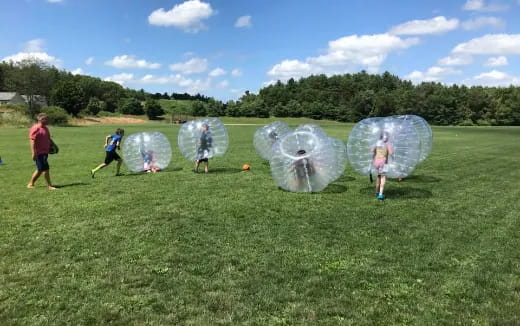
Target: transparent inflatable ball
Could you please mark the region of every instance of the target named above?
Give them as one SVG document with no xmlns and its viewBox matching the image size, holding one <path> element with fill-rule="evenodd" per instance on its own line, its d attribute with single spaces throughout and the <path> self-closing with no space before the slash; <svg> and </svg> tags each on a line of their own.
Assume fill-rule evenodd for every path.
<svg viewBox="0 0 520 326">
<path fill-rule="evenodd" d="M 172 156 L 171 146 L 167 137 L 162 132 L 138 132 L 130 135 L 124 138 L 122 148 L 122 154 L 125 164 L 130 171 L 134 172 L 151 171 L 155 172 L 167 168 L 170 163 Z"/>
<path fill-rule="evenodd" d="M 206 119 L 192 120 L 183 124 L 178 133 L 178 145 L 182 155 L 188 160 L 193 162 L 198 160 L 209 159 L 218 156 L 224 155 L 229 145 L 229 138 L 227 130 L 223 123 L 218 118 L 204 118 Z"/>
<path fill-rule="evenodd" d="M 253 144 L 258 155 L 267 161 L 271 158 L 274 144 L 283 136 L 292 131 L 284 122 L 276 121 L 260 128 L 255 132 L 253 140 Z"/>
<path fill-rule="evenodd" d="M 326 188 L 338 173 L 339 169 L 336 158 L 336 153 L 330 139 L 325 135 L 308 131 L 295 131 L 285 135 L 274 145 L 273 152 L 270 162 L 272 176 L 275 182 L 280 188 L 294 192 L 318 192 Z"/>
</svg>

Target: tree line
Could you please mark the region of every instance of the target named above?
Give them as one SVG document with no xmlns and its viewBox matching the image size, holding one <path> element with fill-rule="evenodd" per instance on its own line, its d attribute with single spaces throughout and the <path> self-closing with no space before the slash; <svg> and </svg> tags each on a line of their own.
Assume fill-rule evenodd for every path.
<svg viewBox="0 0 520 326">
<path fill-rule="evenodd" d="M 19 63 L 5 62 L 0 62 L 0 91 L 17 92 L 28 97 L 28 115 L 33 116 L 39 109 L 36 99 L 42 96 L 46 98 L 49 105 L 61 108 L 71 116 L 86 115 L 96 115 L 102 111 L 139 115 L 146 114 L 153 119 L 164 113 L 159 103 L 153 98 L 152 94 L 148 93 L 143 90 L 135 90 L 122 87 L 120 84 L 85 75 L 75 75 L 64 70 L 60 70 L 53 66 L 49 66 L 41 61 L 30 59 Z"/>
<path fill-rule="evenodd" d="M 225 103 L 200 94 L 192 95 L 185 93 L 150 93 L 123 87 L 119 84 L 84 75 L 76 75 L 33 60 L 27 60 L 19 64 L 0 62 L 0 91 L 16 91 L 29 97 L 29 111 L 35 110 L 31 102 L 34 95 L 43 95 L 48 99 L 49 104 L 63 108 L 68 113 L 75 116 L 82 113 L 95 115 L 102 111 L 141 115 L 146 113 L 153 119 L 165 113 L 158 100 L 164 99 L 186 101 L 189 105 L 178 105 L 180 113 L 195 116 L 270 117 L 303 117 L 350 122 L 356 122 L 367 117 L 412 114 L 420 115 L 433 125 L 520 125 L 520 87 L 491 87 L 455 85 L 446 85 L 436 82 L 424 82 L 417 85 L 386 72 L 382 74 L 369 74 L 364 71 L 358 73 L 331 76 L 315 75 L 296 80 L 290 79 L 284 83 L 279 81 L 263 88 L 256 94 L 247 91 L 237 100 L 231 100 Z M 174 113 L 176 109 L 174 103 L 167 111 Z"/>
</svg>

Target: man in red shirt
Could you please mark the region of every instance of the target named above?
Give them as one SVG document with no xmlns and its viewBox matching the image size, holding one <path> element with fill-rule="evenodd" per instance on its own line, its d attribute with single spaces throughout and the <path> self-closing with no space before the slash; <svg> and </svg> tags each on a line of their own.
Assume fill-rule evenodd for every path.
<svg viewBox="0 0 520 326">
<path fill-rule="evenodd" d="M 51 179 L 50 181 L 49 165 L 47 161 L 51 145 L 50 133 L 47 127 L 48 123 L 48 116 L 41 112 L 37 117 L 38 122 L 30 128 L 29 135 L 31 151 L 32 151 L 32 159 L 35 161 L 37 169 L 33 174 L 27 188 L 35 188 L 35 183 L 42 173 L 43 174 L 49 190 L 55 190 L 56 188 L 52 186 Z"/>
</svg>

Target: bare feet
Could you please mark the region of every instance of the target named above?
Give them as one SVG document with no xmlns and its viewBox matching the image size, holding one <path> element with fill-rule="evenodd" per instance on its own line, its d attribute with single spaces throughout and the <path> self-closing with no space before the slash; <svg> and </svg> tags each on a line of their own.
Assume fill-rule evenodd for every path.
<svg viewBox="0 0 520 326">
<path fill-rule="evenodd" d="M 36 187 L 34 185 L 30 184 L 28 184 L 27 187 L 29 189 L 33 189 Z"/>
<path fill-rule="evenodd" d="M 57 188 L 52 186 L 48 186 L 48 190 L 56 190 Z"/>
</svg>

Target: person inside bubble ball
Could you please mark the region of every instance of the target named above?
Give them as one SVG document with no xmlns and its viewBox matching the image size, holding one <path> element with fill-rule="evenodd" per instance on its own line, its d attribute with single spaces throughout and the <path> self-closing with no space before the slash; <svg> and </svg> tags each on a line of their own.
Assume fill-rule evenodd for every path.
<svg viewBox="0 0 520 326">
<path fill-rule="evenodd" d="M 296 156 L 302 157 L 294 161 L 288 171 L 294 172 L 294 182 L 293 187 L 300 190 L 305 187 L 309 187 L 307 177 L 313 176 L 315 171 L 314 165 L 310 158 L 304 156 L 308 153 L 303 149 L 301 149 L 296 152 Z"/>
<path fill-rule="evenodd" d="M 160 169 L 156 164 L 156 157 L 153 151 L 153 150 L 150 149 L 146 151 L 141 151 L 141 153 L 143 160 L 143 170 L 147 172 L 155 172 L 153 173 L 160 171 Z"/>
<path fill-rule="evenodd" d="M 271 143 L 271 145 L 275 145 L 274 144 L 278 139 L 278 133 L 275 131 L 271 131 L 268 135 L 269 139 Z"/>
<path fill-rule="evenodd" d="M 198 144 L 197 153 L 194 172 L 197 173 L 201 162 L 205 163 L 204 169 L 205 173 L 208 173 L 209 155 L 210 151 L 212 147 L 212 136 L 208 124 L 204 123 L 201 127 L 202 132 Z"/>
<path fill-rule="evenodd" d="M 373 169 L 377 172 L 376 191 L 377 198 L 384 201 L 385 197 L 383 193 L 386 180 L 386 174 L 388 167 L 387 165 L 389 156 L 394 154 L 393 148 L 389 140 L 389 133 L 385 131 L 381 134 L 379 139 L 376 143 L 372 148 L 373 158 Z"/>
<path fill-rule="evenodd" d="M 116 176 L 120 176 L 120 168 L 123 161 L 121 157 L 117 154 L 116 150 L 121 148 L 120 147 L 121 142 L 124 135 L 124 129 L 118 128 L 114 134 L 106 136 L 105 141 L 105 145 L 104 145 L 106 153 L 105 159 L 103 163 L 102 163 L 91 171 L 91 177 L 94 178 L 97 171 L 109 165 L 112 161 L 117 160 L 117 165 Z"/>
</svg>

